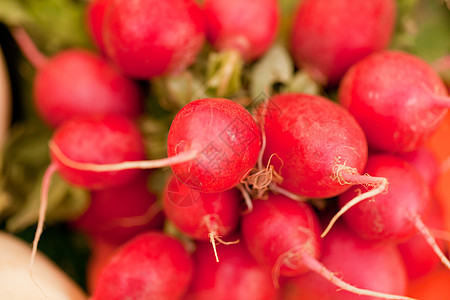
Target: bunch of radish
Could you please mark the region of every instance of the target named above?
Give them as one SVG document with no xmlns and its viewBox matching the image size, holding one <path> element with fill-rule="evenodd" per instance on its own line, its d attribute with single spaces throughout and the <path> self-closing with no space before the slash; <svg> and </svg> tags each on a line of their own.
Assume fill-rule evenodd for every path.
<svg viewBox="0 0 450 300">
<path fill-rule="evenodd" d="M 239 94 L 225 98 L 231 80 L 262 57 L 275 42 L 280 22 L 279 2 L 272 0 L 205 0 L 200 4 L 193 0 L 92 0 L 86 8 L 87 26 L 99 53 L 78 49 L 68 49 L 52 57 L 42 56 L 22 28 L 13 30 L 16 40 L 37 71 L 34 83 L 34 101 L 42 120 L 52 128 L 53 134 L 48 143 L 51 162 L 42 181 L 40 208 L 30 267 L 32 277 L 33 262 L 43 230 L 51 178 L 57 172 L 67 183 L 90 191 L 91 206 L 70 226 L 87 234 L 93 245 L 102 245 L 107 254 L 96 254 L 90 264 L 97 268 L 88 284 L 93 299 L 407 299 L 408 282 L 442 265 L 450 271 L 449 251 L 435 233 L 445 233 L 442 211 L 432 192 L 441 175 L 438 163 L 426 145 L 431 136 L 441 127 L 450 103 L 447 87 L 433 68 L 419 57 L 402 51 L 386 49 L 392 37 L 396 18 L 395 0 L 305 0 L 298 3 L 290 29 L 289 50 L 297 69 L 302 69 L 326 89 L 337 89 L 337 102 L 326 96 L 292 92 L 275 92 L 250 108 L 239 104 Z M 205 89 L 215 88 L 214 96 L 186 100 L 186 105 L 174 113 L 166 139 L 167 157 L 150 158 L 140 121 L 147 112 L 148 91 L 144 81 L 171 77 L 199 66 L 198 58 L 202 51 L 219 56 L 220 66 L 205 82 Z M 153 176 L 160 176 L 159 190 L 149 186 Z"/>
</svg>

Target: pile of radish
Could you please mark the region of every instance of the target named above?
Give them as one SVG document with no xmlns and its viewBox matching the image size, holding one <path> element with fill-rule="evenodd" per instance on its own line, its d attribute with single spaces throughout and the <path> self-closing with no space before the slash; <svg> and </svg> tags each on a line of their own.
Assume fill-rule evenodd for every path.
<svg viewBox="0 0 450 300">
<path fill-rule="evenodd" d="M 87 270 L 87 292 L 92 300 L 121 299 L 191 300 L 204 299 L 304 300 L 309 299 L 416 299 L 410 288 L 413 282 L 437 271 L 450 273 L 448 205 L 437 200 L 437 185 L 446 170 L 430 146 L 433 136 L 448 125 L 449 88 L 436 69 L 422 57 L 390 47 L 398 17 L 396 0 L 296 0 L 294 12 L 281 12 L 281 1 L 271 0 L 132 0 L 91 0 L 85 7 L 85 25 L 96 49 L 67 49 L 53 56 L 42 55 L 24 28 L 11 28 L 11 34 L 35 70 L 32 99 L 39 117 L 53 134 L 48 142 L 49 163 L 41 182 L 39 215 L 32 247 L 29 274 L 39 288 L 39 274 L 33 272 L 40 239 L 46 238 L 45 221 L 52 181 L 56 173 L 69 185 L 89 192 L 90 206 L 75 219 L 66 221 L 73 230 L 86 236 L 92 251 Z M 309 94 L 299 88 L 282 89 L 286 82 L 273 82 L 260 91 L 264 97 L 250 98 L 248 90 L 252 83 L 247 70 L 260 63 L 275 45 L 284 47 L 295 72 L 304 72 L 311 82 L 321 87 L 321 94 Z M 167 110 L 158 99 L 153 84 L 158 81 L 166 85 L 201 72 L 203 82 L 194 96 L 172 104 L 165 126 L 164 156 L 154 156 L 152 135 L 145 131 L 145 120 L 154 113 L 151 109 Z M 286 30 L 284 41 L 280 34 L 284 18 L 290 18 Z"/>
</svg>

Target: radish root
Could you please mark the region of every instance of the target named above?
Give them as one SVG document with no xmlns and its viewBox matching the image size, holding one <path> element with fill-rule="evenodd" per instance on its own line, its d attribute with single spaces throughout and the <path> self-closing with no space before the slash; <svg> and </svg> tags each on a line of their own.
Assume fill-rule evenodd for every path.
<svg viewBox="0 0 450 300">
<path fill-rule="evenodd" d="M 322 276 L 329 281 L 341 289 L 342 289 L 355 294 L 376 297 L 384 299 L 403 300 L 414 300 L 414 298 L 389 294 L 358 288 L 347 283 L 338 277 L 321 263 L 316 259 L 307 253 L 300 251 L 298 254 L 303 264 L 309 268 L 310 270 L 315 272 Z"/>
<path fill-rule="evenodd" d="M 67 157 L 53 141 L 50 140 L 49 147 L 57 159 L 63 164 L 73 169 L 97 172 L 105 172 L 126 170 L 133 169 L 149 169 L 165 167 L 176 164 L 187 162 L 196 158 L 199 153 L 197 150 L 192 150 L 180 153 L 174 156 L 160 159 L 137 161 L 126 161 L 118 163 L 106 164 L 84 163 L 75 161 Z"/>
<path fill-rule="evenodd" d="M 23 53 L 29 62 L 31 63 L 34 68 L 38 69 L 42 67 L 43 65 L 47 63 L 48 59 L 36 46 L 24 28 L 20 27 L 12 29 L 12 34 L 15 40 Z"/>
<path fill-rule="evenodd" d="M 388 182 L 386 178 L 380 177 L 373 177 L 367 174 L 361 176 L 356 169 L 346 166 L 344 162 L 344 164 L 336 164 L 335 166 L 333 179 L 338 181 L 341 185 L 348 184 L 354 185 L 359 184 L 373 188 L 366 192 L 362 193 L 361 192 L 354 198 L 345 204 L 333 217 L 326 228 L 321 235 L 323 239 L 328 233 L 339 218 L 341 216 L 350 209 L 350 208 L 363 201 L 374 197 L 379 194 L 386 191 L 388 186 Z"/>
<path fill-rule="evenodd" d="M 149 207 L 146 212 L 142 215 L 141 216 L 125 217 L 119 218 L 113 221 L 109 224 L 108 228 L 121 227 L 132 227 L 144 225 L 150 222 L 158 213 L 162 211 L 162 208 L 159 202 L 156 202 L 149 206 Z"/>
<path fill-rule="evenodd" d="M 254 205 L 250 204 L 252 198 L 263 199 L 267 199 L 269 190 L 275 193 L 281 194 L 296 201 L 306 201 L 306 197 L 301 196 L 284 189 L 279 186 L 283 181 L 283 177 L 281 175 L 281 170 L 284 164 L 283 160 L 275 153 L 271 154 L 265 168 L 263 164 L 263 157 L 266 147 L 267 141 L 265 133 L 265 122 L 264 117 L 267 112 L 268 103 L 270 99 L 268 98 L 265 102 L 261 114 L 262 116 L 259 122 L 261 133 L 261 147 L 258 158 L 257 164 L 257 168 L 249 171 L 249 175 L 244 177 L 241 183 L 243 187 L 240 188 L 246 202 L 248 210 L 245 212 L 251 212 Z M 281 164 L 280 169 L 277 171 L 271 163 L 272 159 L 275 155 L 280 160 Z"/>
<path fill-rule="evenodd" d="M 217 263 L 220 262 L 219 259 L 216 246 L 216 243 L 227 245 L 237 244 L 240 240 L 238 239 L 235 241 L 228 242 L 223 240 L 219 234 L 218 231 L 218 227 L 219 227 L 218 223 L 221 223 L 220 219 L 217 215 L 211 214 L 213 215 L 207 215 L 203 217 L 202 224 L 206 225 L 208 232 L 209 230 L 208 237 L 213 247 L 214 255 L 215 253 L 215 258 Z"/>
<path fill-rule="evenodd" d="M 53 163 L 49 165 L 44 174 L 41 187 L 40 200 L 40 206 L 39 210 L 37 228 L 35 234 L 34 240 L 33 240 L 31 256 L 30 260 L 29 271 L 30 277 L 34 284 L 40 289 L 42 293 L 46 296 L 41 288 L 34 279 L 32 271 L 34 263 L 35 258 L 37 253 L 38 243 L 42 234 L 44 226 L 45 216 L 47 208 L 48 202 L 48 194 L 52 175 L 56 172 L 57 168 L 56 164 Z"/>
<path fill-rule="evenodd" d="M 430 231 L 419 216 L 415 215 L 416 216 L 412 216 L 412 221 L 417 229 L 422 235 L 433 250 L 440 259 L 442 263 L 446 267 L 450 270 L 450 263 L 449 259 L 448 259 L 440 248 L 435 239 Z"/>
</svg>

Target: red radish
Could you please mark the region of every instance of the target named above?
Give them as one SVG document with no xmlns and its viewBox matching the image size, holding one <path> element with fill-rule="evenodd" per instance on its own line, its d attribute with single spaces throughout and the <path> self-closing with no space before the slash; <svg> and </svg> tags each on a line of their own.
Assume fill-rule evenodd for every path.
<svg viewBox="0 0 450 300">
<path fill-rule="evenodd" d="M 143 101 L 142 92 L 136 83 L 120 73 L 103 58 L 98 55 L 82 49 L 73 49 L 65 50 L 50 58 L 44 57 L 35 46 L 27 34 L 23 29 L 18 29 L 13 32 L 19 45 L 27 57 L 37 69 L 33 85 L 34 104 L 39 114 L 48 125 L 55 127 L 73 117 L 95 114 L 118 114 L 135 120 L 143 111 Z"/>
<path fill-rule="evenodd" d="M 148 175 L 146 171 L 128 184 L 104 189 L 91 191 L 91 203 L 87 210 L 77 219 L 72 224 L 78 229 L 97 239 L 102 239 L 115 244 L 121 244 L 127 241 L 139 233 L 153 229 L 162 229 L 163 219 L 162 209 L 157 201 L 156 195 L 149 190 L 147 182 Z"/>
<path fill-rule="evenodd" d="M 91 0 L 88 4 L 86 10 L 86 20 L 89 31 L 94 42 L 101 52 L 105 52 L 105 46 L 103 41 L 102 32 L 103 21 L 105 16 L 106 11 L 112 0 Z"/>
<path fill-rule="evenodd" d="M 237 51 L 244 60 L 248 62 L 257 58 L 267 51 L 275 39 L 278 29 L 279 17 L 279 10 L 277 0 L 254 0 L 250 1 L 230 0 L 206 0 L 204 3 L 206 26 L 206 35 L 208 40 L 216 50 L 221 51 L 232 50 Z"/>
<path fill-rule="evenodd" d="M 272 275 L 276 284 L 279 275 L 292 277 L 305 274 L 309 271 L 313 271 L 324 277 L 339 288 L 356 294 L 372 296 L 388 299 L 410 299 L 406 297 L 390 295 L 358 288 L 347 283 L 342 280 L 318 261 L 321 250 L 321 241 L 319 235 L 319 226 L 317 216 L 309 205 L 289 199 L 282 195 L 276 195 L 270 194 L 268 200 L 255 200 L 253 211 L 243 216 L 241 229 L 243 238 L 247 245 L 250 252 L 257 262 L 272 269 Z"/>
<path fill-rule="evenodd" d="M 438 256 L 434 252 L 420 233 L 417 233 L 405 242 L 398 244 L 398 247 L 405 263 L 408 276 L 411 279 L 415 279 L 421 277 L 430 272 L 441 264 Z M 431 232 L 435 229 L 439 229 L 444 228 L 443 212 L 441 207 L 437 201 L 433 201 L 431 204 L 431 209 L 429 214 L 425 218 L 424 222 Z M 441 249 L 444 249 L 444 242 L 437 239 L 437 243 Z"/>
<path fill-rule="evenodd" d="M 180 72 L 193 63 L 204 42 L 205 36 L 205 28 L 203 11 L 199 7 L 194 0 L 137 0 L 133 1 L 125 0 L 113 0 L 106 11 L 102 33 L 107 54 L 123 73 L 134 78 L 146 79 L 165 74 Z"/>
<path fill-rule="evenodd" d="M 38 70 L 34 84 L 34 98 L 36 107 L 44 120 L 55 128 L 65 121 L 73 117 L 95 114 L 118 114 L 135 120 L 143 111 L 142 93 L 136 83 L 122 75 L 105 60 L 97 55 L 84 50 L 66 50 L 53 57 Z"/>
<path fill-rule="evenodd" d="M 336 84 L 351 66 L 366 56 L 372 53 L 387 47 L 392 37 L 396 18 L 396 0 L 373 0 L 369 1 L 351 0 L 302 0 L 299 5 L 292 27 L 291 45 L 293 58 L 297 66 L 304 68 L 317 80 L 324 84 Z"/>
<path fill-rule="evenodd" d="M 92 300 L 99 300 L 140 299 L 171 300 L 181 299 L 189 286 L 192 277 L 193 269 L 193 263 L 190 255 L 179 241 L 160 232 L 149 232 L 136 237 L 118 249 L 104 269 L 99 278 L 96 289 L 93 295 Z"/>
<path fill-rule="evenodd" d="M 274 41 L 277 34 L 280 15 L 278 4 L 276 0 L 253 0 L 249 1 L 231 0 L 205 0 L 204 5 L 206 28 L 206 37 L 216 51 L 211 52 L 208 58 L 207 71 L 207 80 L 205 84 L 205 88 L 217 97 L 221 97 L 231 94 L 235 94 L 239 89 L 241 85 L 242 70 L 245 63 L 249 63 L 260 57 L 267 51 Z"/>
<path fill-rule="evenodd" d="M 265 110 L 263 105 L 258 108 L 259 122 L 264 124 L 264 133 L 267 141 L 264 156 L 266 163 L 273 155 L 277 156 L 272 161 L 274 167 L 283 178 L 281 187 L 291 192 L 313 198 L 327 198 L 335 196 L 343 192 L 353 184 L 365 183 L 377 185 L 380 191 L 384 190 L 387 184 L 385 179 L 360 175 L 365 165 L 367 158 L 367 143 L 363 132 L 358 124 L 350 114 L 342 107 L 323 97 L 304 94 L 280 94 L 271 98 Z"/>
<path fill-rule="evenodd" d="M 440 168 L 439 163 L 435 155 L 426 147 L 423 146 L 412 152 L 403 153 L 399 153 L 399 156 L 414 166 L 419 172 L 432 190 L 433 190 L 437 183 L 440 175 Z"/>
<path fill-rule="evenodd" d="M 274 288 L 270 274 L 266 269 L 256 263 L 256 262 L 242 243 L 228 246 L 221 250 L 221 261 L 219 264 L 215 263 L 209 245 L 205 243 L 199 243 L 194 256 L 195 269 L 192 282 L 184 300 L 224 300 L 228 299 L 239 300 L 273 300 L 278 299 L 278 291 Z"/>
<path fill-rule="evenodd" d="M 364 240 L 360 238 L 342 224 L 337 224 L 334 230 L 324 238 L 321 262 L 331 271 L 338 275 L 341 279 L 353 285 L 370 290 L 399 295 L 406 295 L 408 279 L 402 258 L 394 244 L 378 243 Z M 358 300 L 375 299 L 372 297 L 357 295 L 339 289 L 322 277 L 315 273 L 310 273 L 291 279 L 283 286 L 283 300 L 310 300 L 314 299 L 329 300 Z"/>
<path fill-rule="evenodd" d="M 182 232 L 188 236 L 197 240 L 209 240 L 213 246 L 217 263 L 219 260 L 216 249 L 216 241 L 225 244 L 229 243 L 222 240 L 222 237 L 226 236 L 231 233 L 236 229 L 238 223 L 240 212 L 240 196 L 237 190 L 232 189 L 219 193 L 202 193 L 197 190 L 189 188 L 178 180 L 175 176 L 171 176 L 168 180 L 164 191 L 163 204 L 165 213 L 168 219 Z"/>
<path fill-rule="evenodd" d="M 420 147 L 437 128 L 443 119 L 450 104 L 450 98 L 447 94 L 446 87 L 436 72 L 424 61 L 413 55 L 398 51 L 382 51 L 365 58 L 353 66 L 344 77 L 339 88 L 339 102 L 350 111 L 364 130 L 370 148 L 391 152 L 405 152 L 412 151 Z"/>
<path fill-rule="evenodd" d="M 208 98 L 191 102 L 178 112 L 171 125 L 168 137 L 168 156 L 173 157 L 187 151 L 197 151 L 196 160 L 171 166 L 174 173 L 185 184 L 202 192 L 220 192 L 236 186 L 248 173 L 256 163 L 260 146 L 260 136 L 258 126 L 249 113 L 240 105 L 229 100 L 217 98 Z"/>
<path fill-rule="evenodd" d="M 389 189 L 387 193 L 379 194 L 372 198 L 374 200 L 359 203 L 346 212 L 343 217 L 352 229 L 365 239 L 401 242 L 419 232 L 445 265 L 450 269 L 450 263 L 441 250 L 422 220 L 427 212 L 431 197 L 428 185 L 414 167 L 405 161 L 392 155 L 384 154 L 370 156 L 365 171 L 377 176 L 382 176 L 387 178 L 389 182 Z M 339 205 L 342 206 L 366 188 L 359 186 L 355 186 L 339 196 Z"/>
<path fill-rule="evenodd" d="M 134 179 L 141 170 L 129 170 L 104 172 L 100 173 L 92 171 L 79 170 L 71 167 L 65 164 L 64 160 L 60 160 L 58 151 L 61 151 L 67 157 L 74 161 L 99 164 L 118 163 L 125 161 L 133 161 L 145 159 L 145 151 L 142 136 L 139 130 L 135 124 L 127 119 L 116 115 L 97 115 L 88 117 L 72 119 L 66 122 L 55 131 L 50 142 L 50 152 L 52 160 L 61 176 L 71 184 L 90 189 L 101 189 L 127 183 Z"/>
</svg>

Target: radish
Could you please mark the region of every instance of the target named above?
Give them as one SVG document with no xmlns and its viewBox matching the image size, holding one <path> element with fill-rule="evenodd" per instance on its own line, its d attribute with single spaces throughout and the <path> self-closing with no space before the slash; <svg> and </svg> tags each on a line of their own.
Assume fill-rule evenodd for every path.
<svg viewBox="0 0 450 300">
<path fill-rule="evenodd" d="M 226 99 L 214 98 L 207 98 L 191 102 L 178 112 L 171 125 L 168 137 L 168 157 L 175 157 L 187 151 L 196 153 L 196 160 L 171 166 L 174 173 L 183 183 L 202 192 L 220 192 L 232 188 L 242 181 L 256 163 L 260 146 L 260 135 L 258 127 L 250 114 L 240 105 Z"/>
<path fill-rule="evenodd" d="M 231 242 L 225 242 L 221 237 L 226 236 L 234 231 L 237 227 L 240 213 L 240 198 L 237 190 L 232 189 L 219 193 L 202 193 L 197 190 L 189 188 L 178 180 L 175 176 L 171 176 L 168 181 L 164 190 L 163 204 L 165 213 L 168 219 L 182 232 L 188 236 L 197 240 L 210 240 L 214 250 L 216 261 L 220 262 L 216 250 L 216 242 L 224 244 L 228 244 Z"/>
<path fill-rule="evenodd" d="M 376 243 L 359 238 L 356 234 L 341 224 L 337 224 L 334 230 L 323 239 L 323 253 L 321 262 L 342 279 L 353 285 L 370 290 L 397 295 L 405 295 L 408 281 L 406 270 L 401 256 L 395 245 L 383 243 Z M 334 300 L 358 300 L 375 299 L 370 297 L 353 294 L 339 289 L 319 275 L 310 273 L 291 279 L 283 286 L 283 300 L 305 300 L 309 299 Z"/>
<path fill-rule="evenodd" d="M 291 192 L 313 198 L 327 198 L 335 196 L 343 192 L 353 184 L 372 184 L 377 186 L 377 192 L 383 191 L 387 184 L 386 179 L 360 175 L 365 165 L 367 157 L 367 143 L 363 132 L 358 124 L 350 114 L 342 107 L 323 97 L 304 94 L 280 94 L 271 98 L 267 105 L 263 104 L 257 109 L 258 119 L 263 128 L 266 144 L 263 161 L 271 163 L 282 178 L 281 187 Z"/>
<path fill-rule="evenodd" d="M 419 148 L 439 126 L 450 105 L 450 99 L 447 94 L 446 87 L 436 72 L 426 63 L 418 57 L 399 51 L 382 51 L 365 58 L 353 66 L 344 77 L 339 88 L 339 102 L 349 110 L 364 130 L 370 148 L 391 152 L 408 152 Z"/>
<path fill-rule="evenodd" d="M 188 287 L 192 278 L 193 268 L 193 263 L 190 255 L 179 241 L 160 232 L 149 232 L 140 235 L 128 242 L 117 250 L 103 270 L 98 280 L 97 285 L 92 300 L 140 299 L 171 300 L 181 299 Z"/>
<path fill-rule="evenodd" d="M 292 27 L 291 44 L 292 55 L 297 66 L 304 68 L 315 79 L 323 84 L 335 85 L 352 65 L 368 55 L 387 47 L 392 37 L 396 18 L 396 0 L 373 0 L 369 1 L 351 0 L 303 0 L 299 4 Z"/>
<path fill-rule="evenodd" d="M 277 35 L 280 16 L 278 1 L 274 0 L 253 0 L 249 1 L 231 0 L 205 0 L 204 5 L 206 28 L 206 38 L 216 51 L 210 54 L 207 67 L 207 80 L 205 87 L 208 91 L 216 96 L 220 97 L 237 92 L 241 85 L 241 81 L 242 70 L 244 63 L 250 63 L 264 54 L 273 43 Z"/>
<path fill-rule="evenodd" d="M 205 38 L 205 28 L 203 11 L 199 7 L 194 0 L 169 0 L 165 1 L 153 0 L 139 0 L 135 1 L 123 0 L 113 0 L 105 13 L 102 31 L 103 40 L 107 54 L 123 73 L 131 77 L 141 79 L 148 79 L 157 76 L 181 72 L 194 62 L 198 53 L 202 48 Z"/>
<path fill-rule="evenodd" d="M 164 218 L 159 204 L 156 195 L 149 190 L 147 184 L 148 172 L 143 172 L 134 180 L 124 185 L 91 191 L 91 203 L 87 210 L 78 218 L 71 223 L 76 229 L 80 230 L 97 239 L 105 240 L 111 243 L 122 244 L 139 233 L 153 229 L 162 229 L 163 222 Z"/>
<path fill-rule="evenodd" d="M 91 0 L 88 4 L 86 10 L 86 23 L 92 38 L 94 42 L 100 51 L 103 52 L 105 51 L 105 46 L 103 41 L 102 32 L 103 22 L 105 15 L 106 11 L 112 0 Z"/>
<path fill-rule="evenodd" d="M 191 285 L 184 299 L 187 300 L 207 300 L 211 299 L 220 300 L 232 299 L 237 300 L 273 300 L 278 299 L 278 293 L 272 283 L 270 273 L 256 262 L 242 243 L 228 246 L 221 250 L 221 262 L 218 264 L 213 261 L 213 256 L 207 243 L 199 243 L 193 257 L 195 268 Z"/>
<path fill-rule="evenodd" d="M 241 58 L 248 62 L 252 61 L 266 52 L 273 42 L 276 36 L 278 28 L 280 15 L 277 0 L 255 0 L 251 1 L 229 0 L 204 0 L 204 6 L 206 25 L 206 36 L 208 40 L 217 51 L 233 50 L 238 52 Z"/>
<path fill-rule="evenodd" d="M 404 241 L 419 232 L 443 263 L 450 269 L 450 263 L 432 236 L 428 228 L 424 225 L 423 220 L 427 213 L 431 197 L 428 185 L 414 167 L 405 161 L 392 155 L 384 154 L 370 156 L 365 170 L 373 175 L 386 177 L 389 181 L 389 191 L 383 194 L 379 194 L 372 198 L 374 200 L 359 203 L 346 212 L 343 217 L 349 226 L 362 237 L 366 239 L 399 242 Z M 352 198 L 366 188 L 359 186 L 355 186 L 339 196 L 339 205 L 344 206 Z"/>
<path fill-rule="evenodd" d="M 56 127 L 69 118 L 94 114 L 118 114 L 135 120 L 143 111 L 143 101 L 142 92 L 136 83 L 120 73 L 103 58 L 86 50 L 78 49 L 65 50 L 50 58 L 45 57 L 39 52 L 23 29 L 15 29 L 14 34 L 19 45 L 37 70 L 33 85 L 34 104 L 39 114 L 48 125 Z"/>
<path fill-rule="evenodd" d="M 141 133 L 135 124 L 131 121 L 117 115 L 95 115 L 86 117 L 73 119 L 66 122 L 55 131 L 50 142 L 50 152 L 53 163 L 62 177 L 71 184 L 90 189 L 101 189 L 109 187 L 121 185 L 131 181 L 139 174 L 140 170 L 129 170 L 104 172 L 100 173 L 93 171 L 78 170 L 66 164 L 64 160 L 59 159 L 59 151 L 72 160 L 80 162 L 103 164 L 112 163 L 120 163 L 124 161 L 133 161 L 145 159 L 145 151 Z"/>
<path fill-rule="evenodd" d="M 276 195 L 270 194 L 268 200 L 255 200 L 253 211 L 243 216 L 241 229 L 243 238 L 250 252 L 257 262 L 272 269 L 272 276 L 276 285 L 279 275 L 291 277 L 305 274 L 311 270 L 324 277 L 339 288 L 356 294 L 372 296 L 388 299 L 410 299 L 402 296 L 396 296 L 354 287 L 342 280 L 318 261 L 321 253 L 321 240 L 319 236 L 319 223 L 316 215 L 309 205 L 289 199 L 282 195 Z"/>
</svg>

